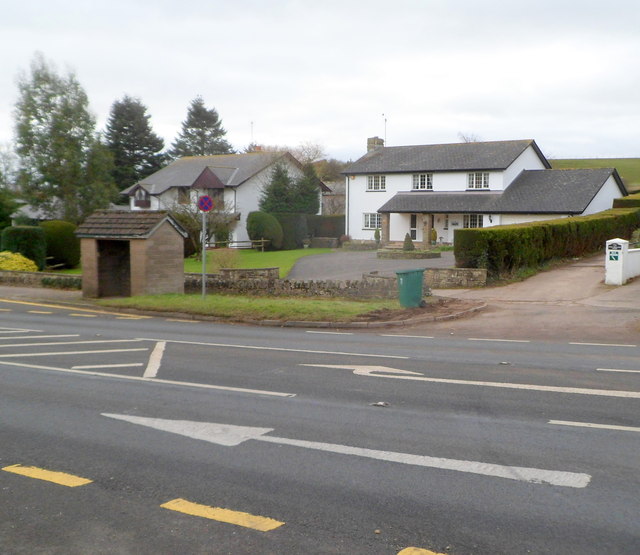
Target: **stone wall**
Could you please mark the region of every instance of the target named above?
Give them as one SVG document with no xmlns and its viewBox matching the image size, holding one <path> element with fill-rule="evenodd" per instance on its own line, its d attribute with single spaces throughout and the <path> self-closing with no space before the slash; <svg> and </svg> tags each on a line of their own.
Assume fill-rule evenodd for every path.
<svg viewBox="0 0 640 555">
<path fill-rule="evenodd" d="M 2 271 L 0 272 L 0 284 L 7 285 L 27 287 L 44 287 L 64 289 L 81 289 L 82 285 L 82 276 L 78 275 L 62 275 L 57 273 L 41 272 Z"/>
<path fill-rule="evenodd" d="M 433 268 L 431 269 L 426 269 L 424 273 L 424 284 L 434 289 L 465 288 L 482 287 L 486 286 L 487 276 L 487 269 L 463 268 Z"/>
<path fill-rule="evenodd" d="M 223 279 L 233 280 L 262 278 L 265 279 L 279 279 L 279 267 L 273 267 L 271 268 L 245 269 L 229 268 L 220 268 L 219 273 Z"/>
</svg>

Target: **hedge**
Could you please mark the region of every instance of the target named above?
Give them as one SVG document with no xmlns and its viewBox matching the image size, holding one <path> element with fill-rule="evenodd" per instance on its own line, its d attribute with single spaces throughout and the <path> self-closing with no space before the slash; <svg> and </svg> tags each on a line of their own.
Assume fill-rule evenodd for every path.
<svg viewBox="0 0 640 555">
<path fill-rule="evenodd" d="M 486 228 L 462 229 L 455 230 L 454 250 L 457 267 L 486 268 L 491 278 L 507 277 L 520 268 L 534 268 L 554 258 L 580 257 L 603 248 L 607 240 L 618 237 L 627 239 L 634 230 L 640 226 L 640 208 L 617 208 L 589 216 L 585 216 Z"/>
<path fill-rule="evenodd" d="M 307 215 L 307 224 L 309 235 L 312 237 L 331 237 L 339 239 L 343 235 L 345 234 L 345 215 Z"/>
<path fill-rule="evenodd" d="M 278 250 L 282 247 L 283 233 L 282 227 L 276 218 L 272 215 L 265 212 L 257 211 L 248 213 L 246 228 L 250 239 L 255 241 L 268 238 L 269 242 L 265 247 L 266 250 Z"/>
<path fill-rule="evenodd" d="M 304 247 L 304 240 L 308 238 L 307 221 L 307 215 L 299 213 L 273 213 L 272 215 L 277 219 L 281 226 L 283 231 L 282 250 L 292 250 Z"/>
<path fill-rule="evenodd" d="M 19 253 L 34 262 L 39 270 L 43 270 L 46 262 L 46 243 L 44 230 L 40 227 L 36 226 L 12 226 L 7 227 L 2 230 L 0 245 L 0 250 Z"/>
<path fill-rule="evenodd" d="M 40 226 L 44 229 L 46 242 L 46 253 L 49 266 L 60 266 L 68 268 L 75 268 L 80 262 L 80 241 L 75 234 L 76 225 L 69 222 L 58 220 L 52 220 L 40 223 Z"/>
<path fill-rule="evenodd" d="M 613 203 L 613 208 L 625 208 L 640 207 L 640 193 L 635 193 L 635 194 L 615 199 Z"/>
</svg>

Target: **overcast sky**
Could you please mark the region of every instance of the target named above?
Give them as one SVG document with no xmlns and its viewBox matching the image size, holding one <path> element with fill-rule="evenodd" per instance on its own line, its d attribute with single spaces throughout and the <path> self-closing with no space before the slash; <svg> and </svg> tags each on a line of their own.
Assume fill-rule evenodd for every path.
<svg viewBox="0 0 640 555">
<path fill-rule="evenodd" d="M 153 128 L 170 145 L 179 130 L 191 99 L 199 95 L 220 113 L 229 140 L 238 150 L 253 141 L 264 144 L 295 146 L 304 142 L 319 143 L 330 157 L 355 160 L 365 152 L 367 136 L 386 136 L 388 146 L 458 142 L 460 132 L 484 140 L 535 139 L 547 157 L 639 157 L 640 153 L 640 4 L 637 0 L 539 0 L 535 2 L 479 0 L 254 0 L 3 0 L 0 21 L 0 144 L 12 141 L 18 74 L 27 72 L 35 51 L 40 51 L 62 74 L 71 69 L 87 92 L 100 129 L 104 128 L 112 103 L 126 94 L 137 97 L 148 107 Z"/>
</svg>

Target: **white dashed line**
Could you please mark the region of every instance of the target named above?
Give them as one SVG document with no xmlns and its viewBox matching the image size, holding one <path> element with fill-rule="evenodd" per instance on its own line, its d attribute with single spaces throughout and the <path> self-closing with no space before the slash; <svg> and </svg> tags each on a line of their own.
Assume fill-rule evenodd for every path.
<svg viewBox="0 0 640 555">
<path fill-rule="evenodd" d="M 521 343 L 530 343 L 530 340 L 525 340 L 505 339 L 483 338 L 468 338 L 469 341 L 477 341 L 496 342 L 500 342 Z"/>
<path fill-rule="evenodd" d="M 313 334 L 319 334 L 340 335 L 353 335 L 353 333 L 349 332 L 343 332 L 323 331 L 313 331 L 307 330 L 306 333 Z"/>
<path fill-rule="evenodd" d="M 619 344 L 597 343 L 575 342 L 571 342 L 568 344 L 572 345 L 593 346 L 616 347 L 629 347 L 634 348 L 638 346 L 634 344 Z"/>
<path fill-rule="evenodd" d="M 551 424 L 567 426 L 591 428 L 611 430 L 620 431 L 626 431 L 640 433 L 640 427 L 634 427 L 614 425 L 609 425 L 593 423 L 579 422 L 567 421 L 551 420 L 547 423 Z"/>
<path fill-rule="evenodd" d="M 628 373 L 640 373 L 640 370 L 631 370 L 621 369 L 601 368 L 597 368 L 596 371 L 607 372 Z"/>
</svg>

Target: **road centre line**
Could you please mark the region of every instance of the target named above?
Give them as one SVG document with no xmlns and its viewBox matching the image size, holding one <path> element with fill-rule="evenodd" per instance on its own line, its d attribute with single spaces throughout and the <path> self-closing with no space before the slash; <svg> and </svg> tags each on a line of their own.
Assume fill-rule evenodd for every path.
<svg viewBox="0 0 640 555">
<path fill-rule="evenodd" d="M 68 316 L 75 317 L 82 317 L 91 318 L 95 318 L 98 316 L 95 314 L 75 313 L 69 313 Z"/>
<path fill-rule="evenodd" d="M 46 346 L 69 345 L 107 343 L 121 343 L 140 342 L 143 340 L 137 339 L 120 339 L 118 340 L 84 340 L 80 341 L 58 342 L 30 343 L 2 345 L 0 345 L 0 348 L 20 347 L 39 346 Z"/>
<path fill-rule="evenodd" d="M 351 332 L 344 332 L 324 331 L 317 331 L 307 330 L 306 333 L 313 334 L 319 334 L 340 335 L 353 335 L 353 333 Z"/>
<path fill-rule="evenodd" d="M 27 312 L 31 314 L 53 314 L 53 312 L 51 311 L 43 311 L 35 310 L 31 310 Z"/>
<path fill-rule="evenodd" d="M 12 339 L 10 340 L 23 339 L 43 339 L 56 338 L 75 337 L 79 337 L 81 334 L 62 334 L 58 335 L 45 335 L 35 336 L 31 335 L 27 336 L 22 336 L 0 337 L 0 341 L 3 340 L 7 340 Z M 34 345 L 39 345 L 38 343 L 34 343 Z"/>
<path fill-rule="evenodd" d="M 378 334 L 378 336 L 383 337 L 392 337 L 407 338 L 428 339 L 433 339 L 436 337 L 430 336 L 406 335 L 400 334 L 399 334 Z"/>
<path fill-rule="evenodd" d="M 39 370 L 52 371 L 80 375 L 121 379 L 163 385 L 169 385 L 200 388 L 263 395 L 281 397 L 295 397 L 297 394 L 271 391 L 242 388 L 227 386 L 222 386 L 192 382 L 183 382 L 172 380 L 115 374 L 102 372 L 80 370 L 65 368 L 4 361 L 0 359 L 0 365 L 12 366 Z"/>
<path fill-rule="evenodd" d="M 634 427 L 615 425 L 609 425 L 593 423 L 579 422 L 565 421 L 553 420 L 548 421 L 549 424 L 569 426 L 593 428 L 610 430 L 621 431 L 626 431 L 640 433 L 640 427 Z"/>
<path fill-rule="evenodd" d="M 606 368 L 598 368 L 595 370 L 603 372 L 629 373 L 640 373 L 640 370 L 617 369 Z"/>
<path fill-rule="evenodd" d="M 194 503 L 183 499 L 178 498 L 163 504 L 160 507 L 190 515 L 253 529 L 258 531 L 265 532 L 275 529 L 285 524 L 285 523 L 271 518 L 254 515 L 248 513 Z"/>
<path fill-rule="evenodd" d="M 274 347 L 247 345 L 229 344 L 214 343 L 164 339 L 144 338 L 136 338 L 145 341 L 165 341 L 169 343 L 206 346 L 216 347 L 231 348 L 254 350 L 277 351 L 317 354 L 323 354 L 380 358 L 402 359 L 405 360 L 410 358 L 406 356 L 357 353 L 335 351 L 311 350 L 278 347 Z"/>
<path fill-rule="evenodd" d="M 59 485 L 63 485 L 69 487 L 76 487 L 92 483 L 92 480 L 80 477 L 75 475 L 57 471 L 53 471 L 35 467 L 17 464 L 2 468 L 2 470 L 8 472 L 28 477 L 55 483 Z"/>
<path fill-rule="evenodd" d="M 42 333 L 45 331 L 43 330 L 26 329 L 20 328 L 0 328 L 0 334 L 5 334 L 22 333 L 33 332 Z"/>
<path fill-rule="evenodd" d="M 131 349 L 121 349 L 101 350 L 79 351 L 50 352 L 44 353 L 16 353 L 0 355 L 0 358 L 35 357 L 42 356 L 78 355 L 89 354 L 95 354 L 114 353 L 125 352 L 148 351 L 148 348 L 135 348 Z"/>
<path fill-rule="evenodd" d="M 525 340 L 505 339 L 483 338 L 468 338 L 468 341 L 477 341 L 498 342 L 523 343 L 530 343 L 530 340 Z"/>
<path fill-rule="evenodd" d="M 570 345 L 594 346 L 617 347 L 629 347 L 634 348 L 638 346 L 634 344 L 619 344 L 597 343 L 575 342 L 569 342 Z"/>
<path fill-rule="evenodd" d="M 72 366 L 72 369 L 87 369 L 108 368 L 113 368 L 136 367 L 140 367 L 144 365 L 143 363 L 125 363 L 123 364 L 113 364 L 91 365 L 86 365 Z"/>
</svg>

